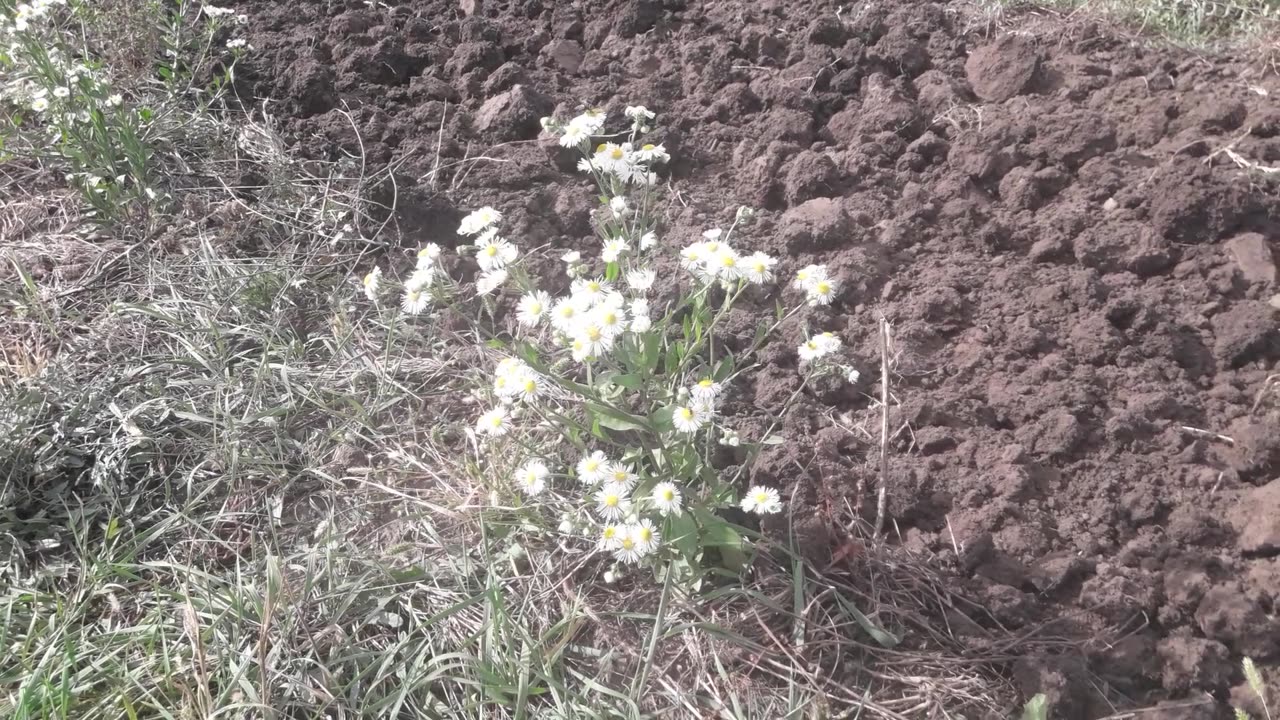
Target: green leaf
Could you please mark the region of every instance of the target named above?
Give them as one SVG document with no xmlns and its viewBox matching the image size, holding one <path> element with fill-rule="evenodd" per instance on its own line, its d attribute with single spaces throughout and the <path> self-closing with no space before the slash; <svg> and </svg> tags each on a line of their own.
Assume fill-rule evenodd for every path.
<svg viewBox="0 0 1280 720">
<path fill-rule="evenodd" d="M 649 417 L 649 422 L 654 429 L 659 432 L 669 432 L 674 431 L 674 426 L 672 418 L 673 412 L 673 407 L 669 406 L 664 406 L 651 413 Z"/>
<path fill-rule="evenodd" d="M 639 390 L 643 385 L 643 380 L 639 375 L 633 374 L 619 374 L 608 378 L 611 384 L 631 390 Z"/>
<path fill-rule="evenodd" d="M 734 361 L 731 354 L 720 360 L 715 367 L 713 373 L 713 379 L 718 382 L 723 381 L 733 374 L 734 366 Z"/>
<path fill-rule="evenodd" d="M 611 262 L 606 264 L 605 275 L 606 280 L 612 282 L 617 280 L 620 275 L 620 268 L 617 262 Z"/>
<path fill-rule="evenodd" d="M 1022 716 L 1022 720 L 1048 720 L 1049 703 L 1046 695 L 1041 693 L 1030 698 L 1024 706 Z"/>
<path fill-rule="evenodd" d="M 641 360 L 639 364 L 639 369 L 646 375 L 651 375 L 656 368 L 661 355 L 660 350 L 660 338 L 658 334 L 654 332 L 644 333 L 641 354 Z"/>
<path fill-rule="evenodd" d="M 850 602 L 842 596 L 836 595 L 836 599 L 843 609 L 854 618 L 857 623 L 879 644 L 886 649 L 891 649 L 901 642 L 901 638 L 883 628 L 875 623 Z"/>
<path fill-rule="evenodd" d="M 587 402 L 586 408 L 592 414 L 595 422 L 606 428 L 617 431 L 648 430 L 649 426 L 645 418 L 596 403 Z"/>
<path fill-rule="evenodd" d="M 690 513 L 686 512 L 676 516 L 671 516 L 668 520 L 667 539 L 687 561 L 695 557 L 699 549 L 697 524 Z"/>
</svg>

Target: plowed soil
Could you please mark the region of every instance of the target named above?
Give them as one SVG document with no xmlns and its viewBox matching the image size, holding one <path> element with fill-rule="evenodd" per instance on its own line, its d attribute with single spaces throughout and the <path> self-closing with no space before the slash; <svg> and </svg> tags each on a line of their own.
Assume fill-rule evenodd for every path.
<svg viewBox="0 0 1280 720">
<path fill-rule="evenodd" d="M 268 98 L 290 141 L 312 158 L 360 154 L 370 168 L 396 163 L 399 242 L 453 244 L 460 211 L 489 203 L 508 214 L 510 235 L 524 243 L 591 250 L 590 191 L 555 145 L 539 137 L 539 116 L 643 103 L 659 113 L 658 132 L 673 155 L 665 242 L 681 247 L 708 226 L 727 225 L 738 202 L 763 208 L 741 245 L 779 255 L 784 277 L 808 262 L 827 263 L 848 281 L 836 303 L 810 318 L 810 328 L 840 332 L 863 372 L 859 386 L 808 391 L 785 422 L 786 443 L 769 449 L 752 470 L 753 481 L 798 489 L 797 528 L 819 555 L 841 545 L 844 505 L 867 506 L 856 490 L 878 484 L 879 317 L 894 325 L 888 523 L 895 542 L 933 557 L 987 613 L 951 631 L 970 636 L 977 654 L 992 628 L 1059 635 L 1075 642 L 1009 662 L 1009 671 L 1026 694 L 1044 691 L 1055 701 L 1054 718 L 1098 717 L 1129 708 L 1174 702 L 1145 717 L 1217 717 L 1241 697 L 1239 660 L 1247 654 L 1269 669 L 1280 659 L 1280 420 L 1266 380 L 1280 354 L 1273 246 L 1280 238 L 1278 178 L 1247 165 L 1280 166 L 1280 80 L 1232 57 L 1208 59 L 1113 36 L 1095 24 L 1026 16 L 995 25 L 974 20 L 966 8 L 910 0 L 849 6 L 800 0 L 653 1 L 423 0 L 383 3 L 245 1 L 255 55 L 240 77 L 247 96 Z M 754 385 L 734 388 L 733 407 L 745 436 L 760 428 L 800 384 L 794 349 L 807 328 L 796 324 L 770 347 Z M 749 340 L 756 319 L 746 307 L 729 325 Z"/>
</svg>

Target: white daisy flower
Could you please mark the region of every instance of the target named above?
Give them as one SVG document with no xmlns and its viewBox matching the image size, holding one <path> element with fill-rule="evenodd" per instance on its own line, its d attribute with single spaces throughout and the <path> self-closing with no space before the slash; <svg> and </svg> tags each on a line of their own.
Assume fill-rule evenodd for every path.
<svg viewBox="0 0 1280 720">
<path fill-rule="evenodd" d="M 629 493 L 636 483 L 638 479 L 636 475 L 624 464 L 620 462 L 610 462 L 606 468 L 605 477 L 605 482 L 624 488 L 625 492 Z"/>
<path fill-rule="evenodd" d="M 577 343 L 581 343 L 581 350 L 585 353 L 585 357 L 600 357 L 612 349 L 615 336 L 606 331 L 604 327 L 597 322 L 593 320 L 586 323 L 579 328 L 573 339 Z"/>
<path fill-rule="evenodd" d="M 523 296 L 517 305 L 517 319 L 521 325 L 528 327 L 536 326 L 541 319 L 550 309 L 550 296 L 545 291 L 533 291 Z"/>
<path fill-rule="evenodd" d="M 740 506 L 743 511 L 756 513 L 760 515 L 778 513 L 782 507 L 779 492 L 775 489 L 763 486 L 754 486 L 748 492 L 741 502 Z"/>
<path fill-rule="evenodd" d="M 846 370 L 846 379 L 849 384 L 857 384 L 860 379 L 860 372 L 856 369 L 851 367 Z"/>
<path fill-rule="evenodd" d="M 488 228 L 501 220 L 503 214 L 488 205 L 476 210 L 464 217 L 459 226 L 458 233 L 462 235 L 474 235 Z"/>
<path fill-rule="evenodd" d="M 639 123 L 644 123 L 654 119 L 657 115 L 642 105 L 637 106 L 627 106 L 624 111 L 624 115 L 628 118 Z"/>
<path fill-rule="evenodd" d="M 655 163 L 665 163 L 670 160 L 670 156 L 662 145 L 645 144 L 635 153 L 636 158 L 644 162 Z"/>
<path fill-rule="evenodd" d="M 827 270 L 825 265 L 809 265 L 797 272 L 793 284 L 796 288 L 807 292 L 812 284 L 827 278 Z"/>
<path fill-rule="evenodd" d="M 584 157 L 579 159 L 576 166 L 578 171 L 584 173 L 590 173 L 594 171 L 594 168 L 589 159 Z"/>
<path fill-rule="evenodd" d="M 591 313 L 593 323 L 598 326 L 607 336 L 616 337 L 628 328 L 628 320 L 626 310 L 622 307 L 617 307 L 607 304 L 600 304 Z"/>
<path fill-rule="evenodd" d="M 583 316 L 588 312 L 582 300 L 571 297 L 558 299 L 550 309 L 550 320 L 553 328 L 564 335 L 570 335 L 578 325 Z"/>
<path fill-rule="evenodd" d="M 544 386 L 542 376 L 531 369 L 527 368 L 524 372 L 516 378 L 514 384 L 515 388 L 513 394 L 517 398 L 525 402 L 533 402 L 543 391 Z"/>
<path fill-rule="evenodd" d="M 628 527 L 628 534 L 634 541 L 638 552 L 643 556 L 651 553 L 659 547 L 661 542 L 660 532 L 648 518 L 643 518 Z"/>
<path fill-rule="evenodd" d="M 696 406 L 690 405 L 679 405 L 672 408 L 672 421 L 676 431 L 684 433 L 694 433 L 706 424 L 708 418 L 706 413 Z"/>
<path fill-rule="evenodd" d="M 49 105 L 47 98 L 41 97 L 35 97 L 31 103 L 31 109 L 36 112 L 42 112 L 48 109 Z"/>
<path fill-rule="evenodd" d="M 754 284 L 763 284 L 774 281 L 773 268 L 777 260 L 761 252 L 757 252 L 741 260 L 740 265 L 744 278 Z"/>
<path fill-rule="evenodd" d="M 363 291 L 368 299 L 376 301 L 379 290 L 381 286 L 382 272 L 377 266 L 362 278 Z"/>
<path fill-rule="evenodd" d="M 626 526 L 610 523 L 605 525 L 601 530 L 599 541 L 599 545 L 601 549 L 609 552 L 615 551 L 620 547 L 622 539 L 626 536 Z"/>
<path fill-rule="evenodd" d="M 813 337 L 813 340 L 822 348 L 825 354 L 833 353 L 840 349 L 842 345 L 841 339 L 836 335 L 830 332 L 823 332 Z"/>
<path fill-rule="evenodd" d="M 405 288 L 412 290 L 421 290 L 431 285 L 434 281 L 437 269 L 433 266 L 416 268 L 405 283 Z"/>
<path fill-rule="evenodd" d="M 601 278 L 591 279 L 580 278 L 572 282 L 570 291 L 572 296 L 577 299 L 587 307 L 592 307 L 604 299 L 607 294 L 613 290 L 610 282 Z"/>
<path fill-rule="evenodd" d="M 695 243 L 685 247 L 680 251 L 681 265 L 685 270 L 695 271 L 702 267 L 707 257 L 703 243 Z"/>
<path fill-rule="evenodd" d="M 615 559 L 626 564 L 633 564 L 639 561 L 643 556 L 638 547 L 634 538 L 627 528 L 624 528 L 618 541 L 614 554 Z"/>
<path fill-rule="evenodd" d="M 495 236 L 482 237 L 476 241 L 477 250 L 476 255 L 477 263 L 484 272 L 501 269 L 518 257 L 519 251 L 517 247 L 505 239 Z"/>
<path fill-rule="evenodd" d="M 609 204 L 610 209 L 614 217 L 621 217 L 627 212 L 628 208 L 627 198 L 624 196 L 617 196 L 610 199 Z"/>
<path fill-rule="evenodd" d="M 722 243 L 708 265 L 708 271 L 722 280 L 729 281 L 738 279 L 741 275 L 738 255 L 732 248 Z"/>
<path fill-rule="evenodd" d="M 715 241 L 719 239 L 724 231 L 720 228 L 712 228 L 703 232 L 702 235 L 707 241 Z"/>
<path fill-rule="evenodd" d="M 575 469 L 577 476 L 582 483 L 588 485 L 595 485 L 604 480 L 609 469 L 610 462 L 605 454 L 600 451 L 595 451 L 579 460 Z"/>
<path fill-rule="evenodd" d="M 572 338 L 569 343 L 569 347 L 572 359 L 576 362 L 585 363 L 592 361 L 595 357 L 590 350 L 590 344 L 585 340 L 581 338 Z"/>
<path fill-rule="evenodd" d="M 655 507 L 662 516 L 673 515 L 680 515 L 682 511 L 682 495 L 677 485 L 671 482 L 661 482 L 654 487 L 651 494 L 651 499 Z"/>
<path fill-rule="evenodd" d="M 626 488 L 608 482 L 595 494 L 596 512 L 602 519 L 609 521 L 616 521 L 630 513 L 632 505 L 631 501 L 627 494 Z"/>
<path fill-rule="evenodd" d="M 628 272 L 626 276 L 627 283 L 631 290 L 638 292 L 644 292 L 649 290 L 653 285 L 656 278 L 656 272 L 650 269 L 640 269 Z"/>
<path fill-rule="evenodd" d="M 797 351 L 800 360 L 808 362 L 821 358 L 825 353 L 822 347 L 816 340 L 812 338 L 799 346 Z"/>
<path fill-rule="evenodd" d="M 549 469 L 542 460 L 534 459 L 527 462 L 516 471 L 515 478 L 522 492 L 530 496 L 535 496 L 543 492 L 546 486 L 546 481 L 550 473 Z"/>
<path fill-rule="evenodd" d="M 62 86 L 55 88 L 51 93 L 56 97 L 60 99 L 64 99 L 69 97 L 70 93 L 69 88 Z"/>
<path fill-rule="evenodd" d="M 506 406 L 500 405 L 480 415 L 477 421 L 476 433 L 496 437 L 506 434 L 510 429 L 509 413 Z"/>
<path fill-rule="evenodd" d="M 711 378 L 704 378 L 690 388 L 690 393 L 694 400 L 703 403 L 712 403 L 717 399 L 723 388 L 722 384 L 715 381 Z"/>
<path fill-rule="evenodd" d="M 655 233 L 651 231 L 642 234 L 639 244 L 640 251 L 644 251 L 650 249 L 657 243 L 657 237 Z"/>
<path fill-rule="evenodd" d="M 719 444 L 731 447 L 739 447 L 741 443 L 740 435 L 735 431 L 727 428 L 723 430 L 722 435 L 719 441 Z"/>
<path fill-rule="evenodd" d="M 506 281 L 508 274 L 506 270 L 499 269 L 484 273 L 476 280 L 476 292 L 478 296 L 483 296 L 491 293 L 499 287 Z"/>
<path fill-rule="evenodd" d="M 565 127 L 558 141 L 562 147 L 571 148 L 579 147 L 590 138 L 591 133 L 588 129 L 577 123 L 572 122 Z"/>
<path fill-rule="evenodd" d="M 113 94 L 108 97 L 107 102 L 110 107 L 120 107 L 123 103 L 123 99 L 122 95 L 118 94 Z"/>
<path fill-rule="evenodd" d="M 629 307 L 631 318 L 629 329 L 634 332 L 646 332 L 653 326 L 649 314 L 649 307 L 647 299 L 640 298 L 632 301 Z"/>
<path fill-rule="evenodd" d="M 807 290 L 807 297 L 809 306 L 827 305 L 831 303 L 838 289 L 839 285 L 838 281 L 834 279 L 821 279 L 813 282 Z"/>
<path fill-rule="evenodd" d="M 431 267 L 436 265 L 441 255 L 441 248 L 435 243 L 428 243 L 417 252 L 417 258 L 416 263 L 418 268 Z"/>
<path fill-rule="evenodd" d="M 606 241 L 604 244 L 601 257 L 605 262 L 617 262 L 622 254 L 630 249 L 628 241 L 622 237 L 616 237 Z"/>
<path fill-rule="evenodd" d="M 412 289 L 407 287 L 402 297 L 401 306 L 404 313 L 411 315 L 418 315 L 429 305 L 430 301 L 429 295 L 421 289 Z"/>
</svg>

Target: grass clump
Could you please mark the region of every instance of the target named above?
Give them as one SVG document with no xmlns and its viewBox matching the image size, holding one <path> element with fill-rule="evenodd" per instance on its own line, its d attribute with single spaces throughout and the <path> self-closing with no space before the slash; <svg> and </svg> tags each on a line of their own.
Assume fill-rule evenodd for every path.
<svg viewBox="0 0 1280 720">
<path fill-rule="evenodd" d="M 1280 21 L 1280 4 L 1272 0 L 996 0 L 995 6 L 1000 9 L 1043 8 L 1065 14 L 1084 14 L 1102 17 L 1138 32 L 1153 34 L 1173 43 L 1199 49 L 1206 49 L 1223 45 L 1274 45 Z"/>
</svg>

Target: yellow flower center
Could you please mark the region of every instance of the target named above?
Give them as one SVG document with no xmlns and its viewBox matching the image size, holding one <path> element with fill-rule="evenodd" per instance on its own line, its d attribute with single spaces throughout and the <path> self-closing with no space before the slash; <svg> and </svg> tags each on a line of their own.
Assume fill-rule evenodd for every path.
<svg viewBox="0 0 1280 720">
<path fill-rule="evenodd" d="M 651 151 L 655 149 L 655 146 L 652 144 L 646 144 L 642 146 L 642 150 L 647 151 Z"/>
<path fill-rule="evenodd" d="M 567 318 L 572 318 L 576 313 L 575 309 L 571 306 L 566 305 L 561 309 L 560 313 L 562 317 Z"/>
<path fill-rule="evenodd" d="M 543 312 L 543 308 L 541 302 L 535 302 L 530 304 L 529 310 L 532 314 L 539 315 Z"/>
<path fill-rule="evenodd" d="M 703 388 L 711 388 L 714 384 L 711 379 L 704 379 L 699 381 L 698 385 Z"/>
<path fill-rule="evenodd" d="M 757 504 L 765 504 L 769 499 L 768 493 L 760 492 L 755 495 L 755 500 Z"/>
<path fill-rule="evenodd" d="M 624 156 L 624 151 L 619 147 L 613 149 L 610 154 L 611 158 L 615 160 L 621 160 Z"/>
<path fill-rule="evenodd" d="M 603 531 L 602 535 L 605 540 L 609 540 L 614 538 L 617 533 L 617 528 L 614 526 L 607 526 Z"/>
<path fill-rule="evenodd" d="M 588 290 L 592 293 L 596 293 L 600 292 L 602 287 L 600 282 L 596 281 L 589 281 L 586 286 Z"/>
<path fill-rule="evenodd" d="M 419 291 L 411 291 L 407 293 L 407 295 L 409 300 L 415 302 L 418 300 L 421 294 Z"/>
<path fill-rule="evenodd" d="M 603 315 L 602 320 L 603 324 L 607 326 L 612 326 L 617 324 L 617 314 L 612 312 L 608 312 Z"/>
<path fill-rule="evenodd" d="M 537 387 L 536 381 L 532 380 L 528 380 L 525 382 L 524 389 L 525 392 L 531 394 L 535 392 Z"/>
<path fill-rule="evenodd" d="M 502 426 L 503 422 L 503 418 L 500 416 L 493 416 L 490 420 L 490 425 L 494 428 L 498 428 Z"/>
<path fill-rule="evenodd" d="M 722 256 L 721 262 L 722 266 L 727 267 L 732 267 L 736 266 L 737 259 L 731 255 Z"/>
<path fill-rule="evenodd" d="M 811 350 L 817 350 L 817 343 L 812 340 L 806 342 L 806 347 Z"/>
<path fill-rule="evenodd" d="M 601 337 L 601 331 L 599 328 L 592 326 L 594 327 L 589 327 L 586 331 L 586 335 L 588 340 L 593 342 L 598 341 Z"/>
<path fill-rule="evenodd" d="M 815 288 L 815 292 L 820 295 L 826 295 L 830 293 L 831 289 L 830 284 L 824 281 L 817 283 Z"/>
<path fill-rule="evenodd" d="M 370 286 L 374 283 L 375 279 L 375 275 L 371 273 L 366 275 L 363 279 L 363 284 L 366 286 Z"/>
<path fill-rule="evenodd" d="M 592 459 L 587 461 L 584 465 L 584 469 L 588 472 L 594 472 L 599 469 L 600 462 L 596 460 Z"/>
<path fill-rule="evenodd" d="M 662 494 L 662 499 L 666 502 L 673 502 L 675 495 L 673 490 L 669 489 L 665 489 Z"/>
<path fill-rule="evenodd" d="M 757 273 L 764 273 L 766 269 L 765 263 L 757 261 L 753 266 L 753 271 Z"/>
<path fill-rule="evenodd" d="M 536 484 L 537 478 L 537 474 L 532 471 L 528 471 L 525 477 L 525 481 L 526 485 L 532 485 Z"/>
<path fill-rule="evenodd" d="M 605 496 L 604 501 L 604 505 L 608 507 L 617 507 L 620 501 L 619 496 L 613 494 Z"/>
<path fill-rule="evenodd" d="M 797 279 L 803 282 L 807 280 L 809 276 L 809 272 L 805 270 L 800 270 L 802 271 L 797 272 Z"/>
<path fill-rule="evenodd" d="M 627 472 L 622 470 L 618 470 L 613 473 L 614 481 L 621 483 L 626 482 L 627 478 Z"/>
<path fill-rule="evenodd" d="M 495 379 L 495 388 L 502 388 L 506 386 L 507 382 L 507 378 L 501 376 Z"/>
<path fill-rule="evenodd" d="M 717 252 L 720 247 L 719 242 L 712 241 L 708 242 L 705 248 L 708 252 L 713 253 Z"/>
<path fill-rule="evenodd" d="M 679 408 L 677 412 L 678 416 L 683 420 L 692 420 L 693 416 L 693 411 L 689 408 Z"/>
<path fill-rule="evenodd" d="M 641 541 L 646 543 L 651 541 L 653 536 L 652 531 L 645 527 L 641 527 L 637 532 L 638 537 Z"/>
<path fill-rule="evenodd" d="M 635 543 L 631 538 L 625 537 L 621 541 L 621 545 L 622 549 L 627 550 L 633 550 Z"/>
<path fill-rule="evenodd" d="M 498 253 L 498 247 L 495 245 L 491 245 L 487 247 L 486 246 L 485 251 L 486 255 L 490 257 L 495 257 Z"/>
</svg>

